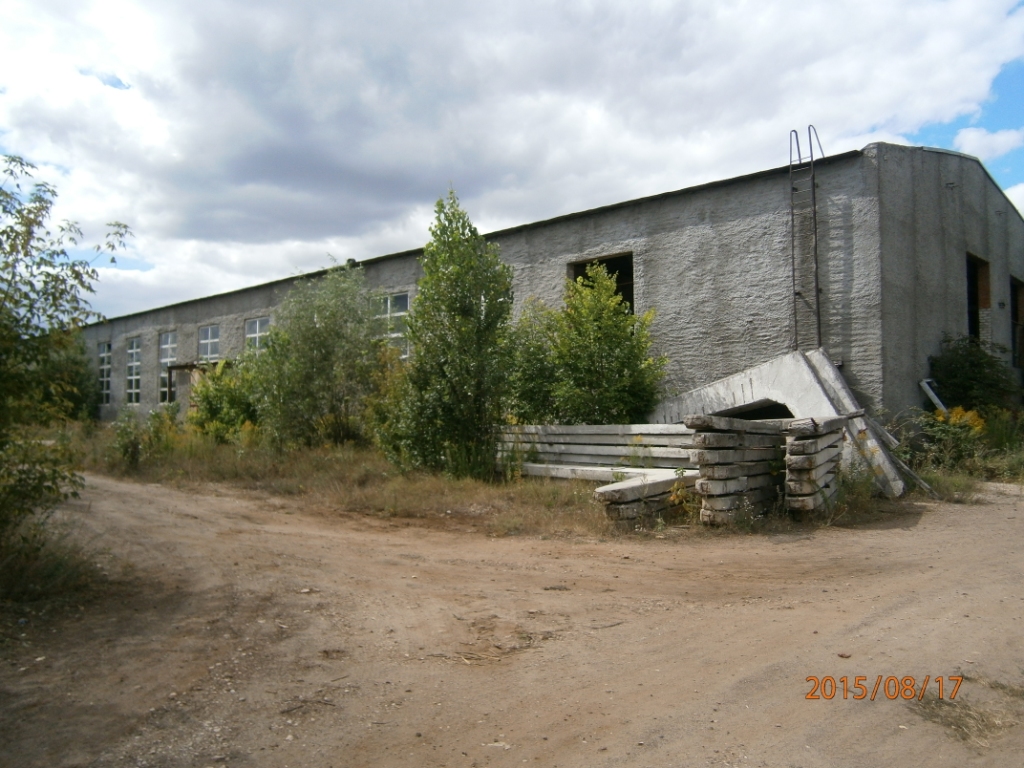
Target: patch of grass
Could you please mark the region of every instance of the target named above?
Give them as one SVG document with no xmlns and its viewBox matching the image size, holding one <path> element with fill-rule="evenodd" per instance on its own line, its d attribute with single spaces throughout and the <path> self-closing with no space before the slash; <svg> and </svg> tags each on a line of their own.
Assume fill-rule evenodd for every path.
<svg viewBox="0 0 1024 768">
<path fill-rule="evenodd" d="M 1011 711 L 991 705 L 975 705 L 963 695 L 954 700 L 942 699 L 929 692 L 922 701 L 913 703 L 912 708 L 922 717 L 949 729 L 955 737 L 976 747 L 989 747 L 987 737 L 998 731 L 1014 726 L 1019 722 Z"/>
<path fill-rule="evenodd" d="M 76 541 L 68 525 L 51 520 L 30 519 L 24 522 L 14 536 L 10 537 L 0 550 L 0 600 L 19 602 L 65 598 L 88 591 L 103 577 L 96 559 L 87 547 Z"/>
<path fill-rule="evenodd" d="M 438 525 L 455 524 L 497 536 L 524 535 L 560 535 L 605 536 L 613 532 L 602 505 L 593 499 L 594 483 L 515 476 L 503 482 L 485 482 L 466 478 L 454 479 L 427 473 L 401 472 L 373 448 L 351 444 L 339 447 L 303 448 L 280 452 L 261 446 L 242 447 L 217 443 L 201 434 L 187 431 L 177 436 L 169 448 L 142 461 L 134 472 L 110 455 L 111 430 L 101 428 L 91 436 L 78 436 L 85 469 L 153 482 L 192 486 L 208 482 L 226 483 L 239 488 L 307 499 L 312 507 L 331 512 L 367 514 L 378 517 L 416 519 Z"/>
<path fill-rule="evenodd" d="M 975 476 L 957 472 L 932 470 L 922 470 L 919 475 L 927 482 L 943 501 L 966 504 L 973 503 L 978 500 L 979 479 Z"/>
</svg>

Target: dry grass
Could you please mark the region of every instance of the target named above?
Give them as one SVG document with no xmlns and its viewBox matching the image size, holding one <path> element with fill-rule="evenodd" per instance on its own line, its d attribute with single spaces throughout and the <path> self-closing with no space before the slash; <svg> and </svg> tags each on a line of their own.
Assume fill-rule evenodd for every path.
<svg viewBox="0 0 1024 768">
<path fill-rule="evenodd" d="M 951 471 L 925 470 L 920 473 L 922 478 L 927 482 L 943 501 L 954 503 L 968 504 L 975 503 L 978 499 L 980 481 L 977 476 Z"/>
<path fill-rule="evenodd" d="M 80 539 L 66 522 L 50 518 L 49 520 L 29 519 L 0 549 L 0 600 L 18 603 L 69 598 L 88 592 L 105 577 L 96 553 L 81 543 Z"/>
<path fill-rule="evenodd" d="M 610 536 L 614 532 L 601 504 L 593 500 L 594 483 L 557 481 L 540 478 L 521 478 L 491 483 L 465 479 L 458 480 L 422 473 L 401 473 L 372 448 L 353 445 L 331 448 L 302 449 L 280 452 L 256 445 L 248 447 L 218 444 L 196 433 L 179 434 L 158 456 L 144 456 L 137 471 L 129 472 L 114 454 L 111 430 L 102 427 L 89 434 L 81 433 L 76 437 L 84 469 L 152 482 L 191 486 L 209 482 L 225 483 L 243 489 L 287 496 L 301 496 L 311 507 L 329 512 L 355 513 L 390 518 L 415 518 L 427 524 L 467 527 L 493 535 L 547 535 Z"/>
<path fill-rule="evenodd" d="M 941 699 L 933 694 L 927 694 L 923 700 L 915 704 L 914 708 L 921 717 L 948 728 L 955 737 L 976 747 L 989 747 L 988 737 L 999 731 L 1014 726 L 1019 722 L 1011 710 L 992 704 L 985 705 L 975 704 L 963 696 L 958 696 L 956 700 Z"/>
</svg>

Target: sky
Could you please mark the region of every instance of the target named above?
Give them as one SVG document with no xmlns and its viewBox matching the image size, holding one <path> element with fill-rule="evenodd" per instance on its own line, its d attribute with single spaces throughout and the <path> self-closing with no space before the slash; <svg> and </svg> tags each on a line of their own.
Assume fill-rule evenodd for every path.
<svg viewBox="0 0 1024 768">
<path fill-rule="evenodd" d="M 60 192 L 54 216 L 79 222 L 89 243 L 100 241 L 110 220 L 128 222 L 135 236 L 116 264 L 83 249 L 100 272 L 92 306 L 110 317 L 250 285 L 343 262 L 420 247 L 428 240 L 434 204 L 452 186 L 481 232 L 784 165 L 789 159 L 789 131 L 815 125 L 826 155 L 882 141 L 943 147 L 979 157 L 1019 209 L 1024 210 L 1024 0 L 755 0 L 498 2 L 459 0 L 325 0 L 0 0 L 0 153 L 22 155 Z"/>
</svg>

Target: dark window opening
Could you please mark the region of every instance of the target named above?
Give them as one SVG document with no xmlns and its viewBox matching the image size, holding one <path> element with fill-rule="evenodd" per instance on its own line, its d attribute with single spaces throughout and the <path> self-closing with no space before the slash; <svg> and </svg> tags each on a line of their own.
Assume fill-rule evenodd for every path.
<svg viewBox="0 0 1024 768">
<path fill-rule="evenodd" d="M 633 258 L 632 254 L 622 254 L 622 255 L 571 264 L 571 276 L 573 280 L 585 276 L 586 269 L 590 264 L 597 263 L 603 264 L 607 270 L 616 280 L 616 292 L 629 307 L 631 314 L 634 310 L 634 295 Z"/>
<path fill-rule="evenodd" d="M 968 326 L 968 335 L 979 340 L 981 336 L 981 310 L 990 308 L 990 280 L 988 263 L 968 254 L 967 261 Z"/>
<path fill-rule="evenodd" d="M 786 405 L 770 400 L 763 400 L 757 402 L 718 412 L 714 415 L 726 416 L 750 420 L 795 418 L 793 414 Z"/>
<path fill-rule="evenodd" d="M 1011 277 L 1010 285 L 1011 331 L 1011 348 L 1013 365 L 1018 368 L 1022 368 L 1022 352 L 1024 352 L 1024 318 L 1022 314 L 1024 310 L 1024 283 Z"/>
</svg>

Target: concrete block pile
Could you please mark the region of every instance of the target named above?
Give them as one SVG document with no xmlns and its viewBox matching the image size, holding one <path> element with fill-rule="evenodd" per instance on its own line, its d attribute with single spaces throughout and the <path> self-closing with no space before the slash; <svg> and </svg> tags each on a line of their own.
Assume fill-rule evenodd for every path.
<svg viewBox="0 0 1024 768">
<path fill-rule="evenodd" d="M 844 447 L 844 436 L 848 421 L 845 416 L 823 419 L 801 419 L 790 422 L 787 429 L 788 439 L 786 450 L 786 505 L 791 511 L 803 514 L 826 508 L 831 502 L 838 488 L 838 473 Z"/>
<path fill-rule="evenodd" d="M 710 524 L 731 523 L 739 513 L 759 514 L 779 501 L 784 476 L 785 436 L 779 424 L 705 415 L 684 416 L 683 423 L 694 430 L 694 447 L 690 453 L 690 459 L 696 466 L 699 477 L 694 485 L 694 490 L 701 498 L 701 521 Z"/>
</svg>

